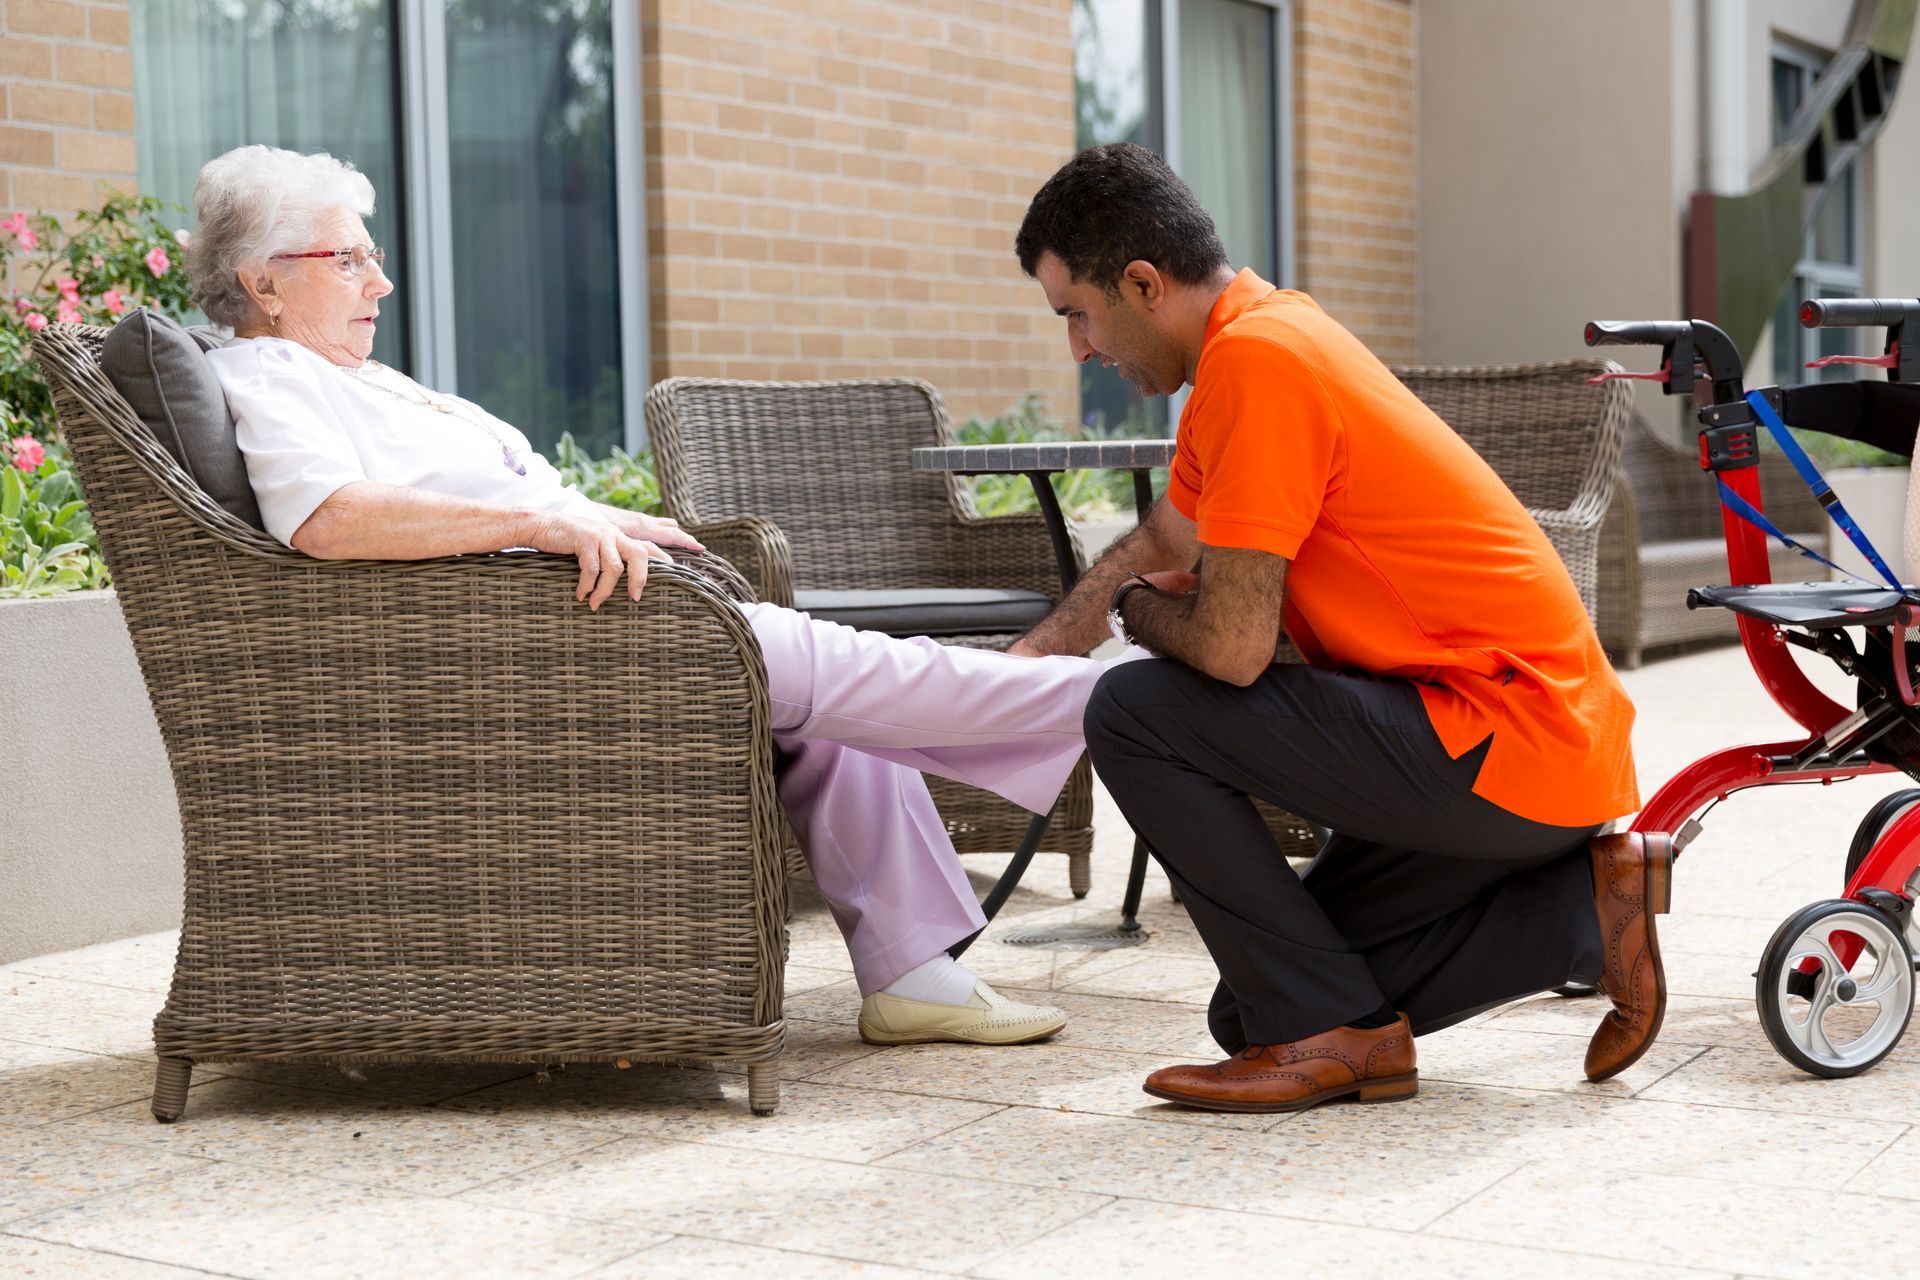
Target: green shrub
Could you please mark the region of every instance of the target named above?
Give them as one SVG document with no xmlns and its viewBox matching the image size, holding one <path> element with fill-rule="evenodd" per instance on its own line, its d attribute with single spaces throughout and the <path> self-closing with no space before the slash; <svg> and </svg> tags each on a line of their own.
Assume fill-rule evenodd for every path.
<svg viewBox="0 0 1920 1280">
<path fill-rule="evenodd" d="M 1131 472 L 1110 470 L 1082 470 L 1056 473 L 1050 478 L 1063 511 L 1071 519 L 1084 522 L 1122 518 L 1133 511 L 1133 484 Z M 1006 414 L 990 420 L 970 419 L 956 432 L 959 443 L 969 445 L 1034 443 L 1102 437 L 1086 430 L 1065 428 L 1048 421 L 1044 397 L 1031 393 Z M 974 503 L 981 515 L 997 516 L 1038 510 L 1038 503 L 1028 479 L 1019 475 L 993 475 L 970 478 Z M 1164 467 L 1154 471 L 1154 493 L 1164 492 L 1166 478 Z"/>
<path fill-rule="evenodd" d="M 41 597 L 108 586 L 107 569 L 99 554 L 97 538 L 64 449 L 57 443 L 43 443 L 23 434 L 13 439 L 4 467 L 0 467 L 0 598 Z"/>
<path fill-rule="evenodd" d="M 660 514 L 661 500 L 651 450 L 644 449 L 635 455 L 615 445 L 609 458 L 592 458 L 577 443 L 570 432 L 563 432 L 556 445 L 553 462 L 565 483 L 576 485 L 583 494 L 594 501 L 647 514 Z"/>
<path fill-rule="evenodd" d="M 19 212 L 0 220 L 0 278 L 13 282 L 7 305 L 0 307 L 0 489 L 0 597 L 44 596 L 108 586 L 108 575 L 66 451 L 58 442 L 51 393 L 29 355 L 33 337 L 53 322 L 109 324 L 123 312 L 143 304 L 176 316 L 187 313 L 189 292 L 179 237 L 166 226 L 165 216 L 176 210 L 153 197 L 114 194 L 98 209 L 63 221 L 42 213 Z"/>
</svg>

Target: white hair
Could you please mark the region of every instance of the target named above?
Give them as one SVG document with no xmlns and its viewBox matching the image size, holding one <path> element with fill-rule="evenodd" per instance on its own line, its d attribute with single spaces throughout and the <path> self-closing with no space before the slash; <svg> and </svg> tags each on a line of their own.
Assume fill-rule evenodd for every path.
<svg viewBox="0 0 1920 1280">
<path fill-rule="evenodd" d="M 309 155 L 263 145 L 250 145 L 231 150 L 206 163 L 199 172 L 195 193 L 198 227 L 186 245 L 187 268 L 192 284 L 192 300 L 215 324 L 233 327 L 252 318 L 258 310 L 237 276 L 240 268 L 262 264 L 276 253 L 302 251 L 312 243 L 320 217 L 343 207 L 364 218 L 372 214 L 376 199 L 371 182 L 351 165 L 322 152 Z"/>
</svg>

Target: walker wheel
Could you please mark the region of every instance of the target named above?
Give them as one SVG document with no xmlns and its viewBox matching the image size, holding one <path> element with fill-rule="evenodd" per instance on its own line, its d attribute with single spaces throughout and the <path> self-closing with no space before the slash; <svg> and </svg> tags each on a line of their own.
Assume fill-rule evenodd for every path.
<svg viewBox="0 0 1920 1280">
<path fill-rule="evenodd" d="M 1761 1025 L 1774 1049 L 1789 1063 L 1815 1076 L 1835 1078 L 1857 1075 L 1876 1065 L 1898 1044 L 1912 1016 L 1915 985 L 1913 957 L 1899 931 L 1880 911 L 1851 900 L 1830 900 L 1809 905 L 1784 921 L 1766 946 L 1756 977 L 1756 998 Z"/>
<path fill-rule="evenodd" d="M 1854 874 L 1873 847 L 1888 828 L 1916 804 L 1920 804 L 1920 788 L 1910 788 L 1884 796 L 1869 809 L 1857 828 L 1849 850 L 1846 866 L 1846 879 L 1850 883 Z"/>
</svg>

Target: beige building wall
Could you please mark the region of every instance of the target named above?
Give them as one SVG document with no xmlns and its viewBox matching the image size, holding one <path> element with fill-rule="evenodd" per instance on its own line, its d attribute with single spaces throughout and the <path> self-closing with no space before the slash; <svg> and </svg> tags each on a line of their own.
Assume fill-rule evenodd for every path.
<svg viewBox="0 0 1920 1280">
<path fill-rule="evenodd" d="M 1420 173 L 1416 159 L 1417 25 L 1431 21 L 1434 6 L 1414 7 L 1409 0 L 1295 0 L 1293 33 L 1294 195 L 1295 286 L 1306 291 L 1386 361 L 1404 363 L 1418 359 L 1421 339 L 1420 278 Z"/>
<path fill-rule="evenodd" d="M 1030 391 L 1042 393 L 1059 419 L 1077 413 L 1077 381 L 1059 324 L 1013 257 L 1012 241 L 1031 194 L 1074 150 L 1070 0 L 644 0 L 643 23 L 653 374 L 786 379 L 900 375 L 925 377 L 941 389 L 957 418 L 1002 413 Z"/>
<path fill-rule="evenodd" d="M 1603 6 L 1560 0 L 1451 0 L 1421 7 L 1419 32 L 1422 214 L 1421 358 L 1426 362 L 1474 364 L 1530 361 L 1586 354 L 1581 330 L 1586 319 L 1666 318 L 1680 313 L 1683 287 L 1680 217 L 1697 163 L 1691 143 L 1696 111 L 1676 68 L 1675 43 L 1687 44 L 1692 33 L 1676 28 L 1671 0 L 1615 0 Z M 1649 368 L 1644 354 L 1626 354 L 1629 367 Z"/>
<path fill-rule="evenodd" d="M 0 207 L 64 214 L 99 204 L 109 186 L 131 193 L 138 177 L 133 132 L 132 73 L 127 0 L 0 0 L 0 93 L 5 103 L 0 125 Z"/>
</svg>

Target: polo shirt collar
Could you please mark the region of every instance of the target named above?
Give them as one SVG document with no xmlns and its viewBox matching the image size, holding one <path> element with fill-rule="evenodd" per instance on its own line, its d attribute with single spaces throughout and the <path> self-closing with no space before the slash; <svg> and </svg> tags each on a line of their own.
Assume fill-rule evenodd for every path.
<svg viewBox="0 0 1920 1280">
<path fill-rule="evenodd" d="M 1202 345 L 1211 342 L 1218 332 L 1233 320 L 1250 305 L 1266 297 L 1274 291 L 1275 286 L 1263 279 L 1250 267 L 1240 271 L 1219 297 L 1211 310 Z"/>
</svg>

